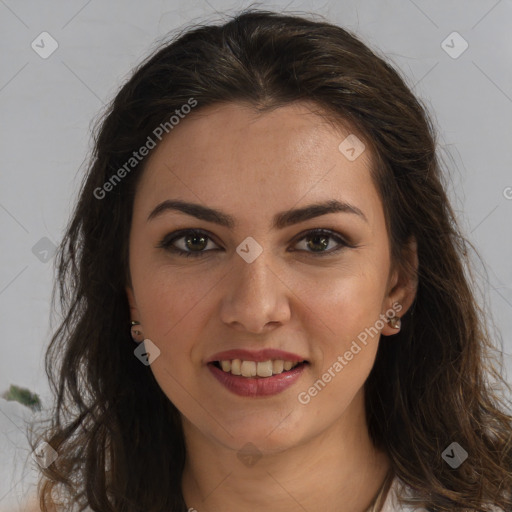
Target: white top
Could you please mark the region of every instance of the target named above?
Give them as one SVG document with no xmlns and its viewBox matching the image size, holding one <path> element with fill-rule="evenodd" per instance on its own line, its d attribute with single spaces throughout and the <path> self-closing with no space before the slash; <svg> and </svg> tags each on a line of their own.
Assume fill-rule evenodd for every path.
<svg viewBox="0 0 512 512">
<path fill-rule="evenodd" d="M 380 512 L 429 512 L 424 508 L 418 508 L 411 505 L 400 505 L 397 497 L 399 490 L 408 497 L 414 496 L 411 488 L 405 485 L 399 478 L 395 476 L 392 482 L 384 503 Z"/>
<path fill-rule="evenodd" d="M 399 491 L 403 491 L 400 493 L 405 497 L 410 498 L 414 496 L 414 493 L 412 489 L 401 481 L 396 475 L 392 482 L 384 503 L 380 512 L 429 512 L 426 508 L 419 506 L 417 507 L 413 505 L 400 505 L 397 495 Z M 503 510 L 493 505 L 491 509 L 495 512 L 504 512 Z"/>
</svg>

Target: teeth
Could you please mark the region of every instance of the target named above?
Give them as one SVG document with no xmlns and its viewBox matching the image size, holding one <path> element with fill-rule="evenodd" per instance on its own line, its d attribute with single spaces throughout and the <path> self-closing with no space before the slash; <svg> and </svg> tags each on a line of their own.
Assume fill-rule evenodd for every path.
<svg viewBox="0 0 512 512">
<path fill-rule="evenodd" d="M 262 362 L 258 362 L 257 365 L 257 375 L 260 377 L 267 377 L 272 376 L 273 372 L 273 369 L 272 360 L 267 360 L 269 361 Z"/>
<path fill-rule="evenodd" d="M 278 374 L 283 372 L 284 366 L 284 361 L 282 360 L 277 360 L 273 361 L 273 366 L 272 370 L 273 374 Z"/>
<path fill-rule="evenodd" d="M 231 361 L 231 373 L 234 375 L 241 375 L 241 361 L 238 359 L 234 359 L 236 360 Z"/>
<path fill-rule="evenodd" d="M 241 366 L 241 375 L 245 377 L 252 377 L 256 376 L 257 372 L 257 367 L 255 362 L 253 361 L 242 361 Z"/>
<path fill-rule="evenodd" d="M 259 377 L 270 377 L 292 369 L 300 363 L 281 360 L 268 360 L 263 362 L 259 362 L 236 359 L 232 360 L 227 360 L 219 361 L 221 367 L 224 372 L 249 378 L 258 376 Z"/>
</svg>

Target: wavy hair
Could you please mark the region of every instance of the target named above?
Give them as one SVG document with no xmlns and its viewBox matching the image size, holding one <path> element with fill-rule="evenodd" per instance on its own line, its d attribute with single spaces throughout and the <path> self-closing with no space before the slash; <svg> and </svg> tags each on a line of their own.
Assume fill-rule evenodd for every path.
<svg viewBox="0 0 512 512">
<path fill-rule="evenodd" d="M 142 159 L 101 199 L 98 192 L 169 117 L 193 98 L 197 103 L 194 111 L 215 103 L 242 102 L 261 112 L 299 101 L 313 102 L 332 122 L 352 127 L 372 151 L 371 174 L 383 204 L 394 263 L 405 268 L 403 249 L 412 235 L 417 242 L 419 264 L 416 300 L 404 317 L 402 331 L 379 345 L 374 366 L 365 384 L 365 403 L 369 432 L 374 444 L 388 453 L 395 474 L 421 498 L 423 506 L 432 511 L 488 511 L 490 504 L 512 510 L 512 419 L 503 391 L 511 389 L 499 371 L 488 323 L 490 316 L 478 302 L 469 248 L 476 252 L 462 234 L 447 195 L 433 122 L 400 73 L 353 34 L 322 19 L 249 9 L 220 24 L 193 26 L 159 45 L 133 72 L 110 103 L 93 130 L 94 145 L 79 196 L 58 251 L 52 305 L 59 301 L 63 314 L 46 352 L 46 370 L 56 402 L 42 436 L 58 453 L 58 458 L 42 472 L 38 490 L 42 511 L 90 507 L 103 512 L 185 511 L 180 482 L 186 454 L 179 412 L 162 391 L 149 368 L 134 358 L 130 334 L 130 311 L 124 287 L 130 284 L 128 245 L 134 194 L 147 159 Z M 469 453 L 467 460 L 455 470 L 443 461 L 442 452 L 455 440 Z M 404 503 L 418 504 L 402 497 Z"/>
</svg>

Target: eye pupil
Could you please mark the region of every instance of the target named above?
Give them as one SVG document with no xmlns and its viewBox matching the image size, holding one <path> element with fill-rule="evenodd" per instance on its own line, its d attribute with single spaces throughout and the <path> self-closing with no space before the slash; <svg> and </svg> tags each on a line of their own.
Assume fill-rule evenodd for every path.
<svg viewBox="0 0 512 512">
<path fill-rule="evenodd" d="M 205 248 L 207 244 L 207 237 L 203 235 L 195 233 L 190 235 L 185 238 L 186 242 L 186 245 L 188 249 L 196 249 L 201 250 Z M 192 242 L 192 246 L 187 242 L 190 240 L 194 240 L 194 242 Z M 194 247 L 195 244 L 199 244 L 199 247 Z M 197 240 L 201 240 L 198 243 Z"/>
<path fill-rule="evenodd" d="M 328 236 L 322 234 L 318 235 L 314 235 L 310 236 L 310 240 L 314 240 L 321 239 L 322 241 L 320 245 L 321 245 L 321 249 L 318 251 L 311 246 L 310 242 L 308 242 L 308 247 L 314 251 L 312 252 L 322 252 L 322 249 L 324 249 L 328 246 L 328 242 L 329 236 Z"/>
</svg>

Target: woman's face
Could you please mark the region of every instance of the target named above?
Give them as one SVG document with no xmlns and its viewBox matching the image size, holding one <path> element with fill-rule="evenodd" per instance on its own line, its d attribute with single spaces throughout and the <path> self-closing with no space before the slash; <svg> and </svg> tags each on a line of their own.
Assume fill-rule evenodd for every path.
<svg viewBox="0 0 512 512">
<path fill-rule="evenodd" d="M 277 451 L 303 443 L 337 424 L 349 426 L 362 411 L 364 383 L 374 363 L 381 332 L 388 335 L 397 332 L 382 321 L 385 314 L 404 314 L 414 295 L 396 282 L 399 276 L 390 268 L 390 248 L 381 201 L 370 177 L 370 153 L 351 137 L 342 144 L 351 131 L 334 128 L 302 104 L 297 103 L 260 115 L 240 104 L 207 107 L 184 118 L 151 153 L 136 193 L 130 239 L 130 268 L 133 288 L 127 288 L 133 319 L 141 322 L 141 331 L 161 352 L 149 366 L 164 393 L 181 412 L 186 430 L 236 450 L 250 442 L 261 451 Z M 168 200 L 191 204 L 182 209 L 158 207 Z M 347 206 L 328 211 L 335 200 Z M 282 371 L 300 361 L 307 361 L 287 371 Z"/>
</svg>

